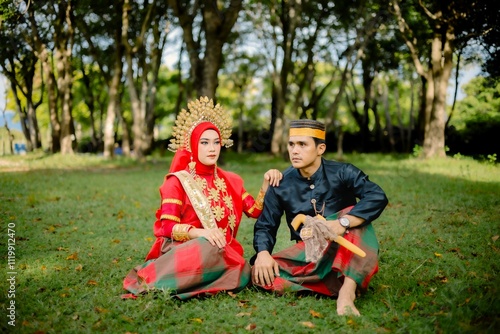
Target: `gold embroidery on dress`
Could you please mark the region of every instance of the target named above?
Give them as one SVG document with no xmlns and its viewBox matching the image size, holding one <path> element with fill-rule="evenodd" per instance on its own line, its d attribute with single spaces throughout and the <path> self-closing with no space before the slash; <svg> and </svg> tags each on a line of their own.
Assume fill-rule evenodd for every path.
<svg viewBox="0 0 500 334">
<path fill-rule="evenodd" d="M 226 235 L 229 228 L 231 231 L 231 240 L 233 240 L 237 217 L 234 210 L 234 204 L 232 198 L 227 191 L 227 186 L 224 179 L 220 178 L 215 174 L 215 178 L 214 182 L 215 188 L 209 187 L 206 180 L 197 175 L 193 176 L 185 171 L 180 171 L 172 174 L 177 176 L 181 182 L 204 228 L 213 228 L 217 226 L 220 221 L 224 219 L 226 211 L 225 206 L 228 210 L 228 224 L 223 228 L 219 226 L 219 229 Z"/>
<path fill-rule="evenodd" d="M 161 221 L 162 220 L 164 219 L 171 220 L 176 222 L 180 222 L 180 218 L 176 216 L 167 214 L 164 214 L 160 216 Z"/>
<path fill-rule="evenodd" d="M 234 210 L 233 200 L 227 191 L 227 186 L 224 179 L 218 177 L 217 174 L 214 174 L 214 183 L 215 188 L 209 187 L 206 180 L 197 175 L 194 176 L 196 183 L 201 185 L 202 190 L 208 199 L 212 208 L 213 215 L 217 223 L 220 223 L 224 218 L 226 214 L 226 207 L 228 211 L 228 221 L 226 227 L 219 229 L 224 230 L 224 235 L 226 235 L 226 231 L 230 228 L 232 237 L 234 236 L 234 230 L 236 226 L 236 216 Z"/>
<path fill-rule="evenodd" d="M 165 204 L 169 203 L 172 204 L 182 205 L 182 201 L 178 199 L 172 198 L 167 198 L 162 200 L 162 205 Z"/>
</svg>

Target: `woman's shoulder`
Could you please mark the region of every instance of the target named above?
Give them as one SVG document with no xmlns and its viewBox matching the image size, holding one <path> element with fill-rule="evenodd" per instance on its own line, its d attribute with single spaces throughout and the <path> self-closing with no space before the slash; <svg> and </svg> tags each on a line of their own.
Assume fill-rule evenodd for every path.
<svg viewBox="0 0 500 334">
<path fill-rule="evenodd" d="M 228 171 L 223 170 L 219 168 L 218 171 L 218 172 L 223 173 L 226 178 L 232 182 L 239 182 L 243 181 L 242 177 L 236 173 Z"/>
<path fill-rule="evenodd" d="M 178 177 L 175 174 L 171 173 L 170 173 L 165 175 L 164 180 L 161 186 L 161 188 L 170 187 L 174 187 L 181 186 L 181 182 Z"/>
</svg>

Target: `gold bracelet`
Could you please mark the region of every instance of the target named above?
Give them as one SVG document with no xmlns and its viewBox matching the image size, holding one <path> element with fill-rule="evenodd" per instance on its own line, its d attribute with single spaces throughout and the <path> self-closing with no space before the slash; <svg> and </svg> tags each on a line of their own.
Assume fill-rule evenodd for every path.
<svg viewBox="0 0 500 334">
<path fill-rule="evenodd" d="M 180 241 L 181 242 L 190 240 L 188 233 L 189 231 L 193 226 L 189 224 L 176 224 L 173 226 L 172 233 L 172 239 L 176 241 Z"/>
<path fill-rule="evenodd" d="M 257 197 L 255 201 L 255 205 L 258 210 L 262 210 L 263 209 L 263 205 L 264 201 L 265 193 L 261 188 L 260 190 Z"/>
</svg>

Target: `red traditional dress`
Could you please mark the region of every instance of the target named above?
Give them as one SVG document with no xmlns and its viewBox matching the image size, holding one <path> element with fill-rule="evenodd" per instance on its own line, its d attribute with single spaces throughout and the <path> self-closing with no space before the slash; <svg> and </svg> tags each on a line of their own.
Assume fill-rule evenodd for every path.
<svg viewBox="0 0 500 334">
<path fill-rule="evenodd" d="M 243 180 L 237 175 L 214 166 L 205 166 L 195 159 L 198 150 L 194 150 L 193 158 L 196 163 L 196 175 L 190 175 L 188 167 L 184 171 L 169 173 L 160 189 L 161 205 L 156 214 L 156 221 L 154 225 L 154 233 L 157 238 L 146 258 L 146 262 L 132 269 L 124 280 L 124 288 L 135 295 L 154 289 L 168 290 L 176 297 L 183 299 L 205 294 L 214 294 L 220 291 L 236 291 L 246 286 L 250 280 L 250 266 L 243 256 L 243 248 L 236 239 L 237 232 L 243 213 L 250 217 L 256 218 L 261 214 L 263 194 L 259 194 L 260 199 L 256 201 L 244 188 Z M 190 240 L 187 236 L 190 228 L 208 228 L 217 226 L 226 236 L 227 244 L 223 249 L 213 246 L 203 237 Z M 193 130 L 192 143 L 197 143 L 199 136 L 207 129 L 218 129 L 206 121 Z M 172 164 L 171 172 L 176 170 L 179 165 L 186 165 L 187 151 L 178 151 Z"/>
</svg>

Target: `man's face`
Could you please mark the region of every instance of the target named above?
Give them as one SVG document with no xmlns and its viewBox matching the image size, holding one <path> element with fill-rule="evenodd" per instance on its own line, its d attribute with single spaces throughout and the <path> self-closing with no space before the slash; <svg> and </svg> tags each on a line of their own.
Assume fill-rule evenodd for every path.
<svg viewBox="0 0 500 334">
<path fill-rule="evenodd" d="M 321 162 L 321 156 L 324 152 L 326 147 L 325 144 L 319 144 L 317 147 L 313 138 L 308 136 L 290 136 L 288 143 L 288 151 L 291 163 L 294 168 L 301 169 L 308 169 L 314 167 L 314 170 L 320 166 Z"/>
</svg>

